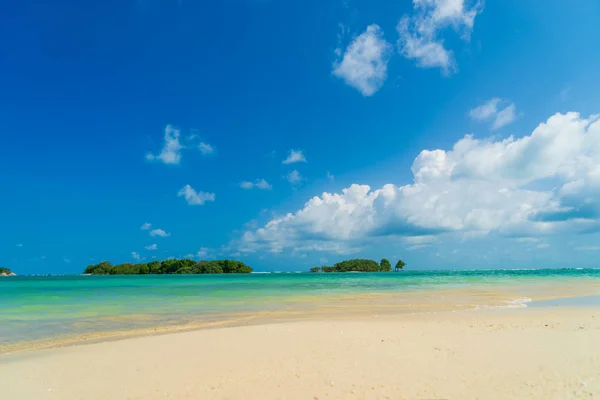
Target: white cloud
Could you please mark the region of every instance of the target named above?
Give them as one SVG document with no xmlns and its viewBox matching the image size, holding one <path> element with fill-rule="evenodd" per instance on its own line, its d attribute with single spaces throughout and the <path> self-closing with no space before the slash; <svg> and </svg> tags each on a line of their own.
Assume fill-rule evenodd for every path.
<svg viewBox="0 0 600 400">
<path fill-rule="evenodd" d="M 571 90 L 573 88 L 570 86 L 568 86 L 561 90 L 561 91 L 559 96 L 562 101 L 566 101 L 569 99 Z"/>
<path fill-rule="evenodd" d="M 294 170 L 287 174 L 286 179 L 293 185 L 300 183 L 303 179 L 303 178 L 300 173 L 296 170 Z"/>
<path fill-rule="evenodd" d="M 283 159 L 282 164 L 289 164 L 301 162 L 305 162 L 306 163 L 307 161 L 302 151 L 300 150 L 293 150 L 293 149 L 289 151 L 288 157 L 284 160 Z"/>
<path fill-rule="evenodd" d="M 474 25 L 475 16 L 482 10 L 481 3 L 477 2 L 469 6 L 465 4 L 465 0 L 413 0 L 414 14 L 410 16 L 404 16 L 398 24 L 397 29 L 400 36 L 397 45 L 400 53 L 407 58 L 416 60 L 418 66 L 426 68 L 440 68 L 446 73 L 454 72 L 456 65 L 452 51 L 446 48 L 443 39 L 438 38 L 440 31 L 449 27 L 460 33 L 463 40 L 468 40 Z"/>
<path fill-rule="evenodd" d="M 469 116 L 473 119 L 480 121 L 484 121 L 493 118 L 497 114 L 498 110 L 498 106 L 503 99 L 497 98 L 492 98 L 483 104 L 469 111 Z"/>
<path fill-rule="evenodd" d="M 166 237 L 171 236 L 171 234 L 164 231 L 165 230 L 159 229 L 155 229 L 151 231 L 149 233 L 151 237 Z"/>
<path fill-rule="evenodd" d="M 349 85 L 355 88 L 365 96 L 370 96 L 377 92 L 383 85 L 387 77 L 387 66 L 392 50 L 392 45 L 387 42 L 384 38 L 383 32 L 378 25 L 374 24 L 367 27 L 366 31 L 357 37 L 350 43 L 340 61 L 340 51 L 336 51 L 337 58 L 333 66 L 333 75 L 344 80 Z"/>
<path fill-rule="evenodd" d="M 264 179 L 260 179 L 256 182 L 255 186 L 260 189 L 265 190 L 271 189 L 273 187 Z"/>
<path fill-rule="evenodd" d="M 540 241 L 540 238 L 530 237 L 522 237 L 515 239 L 520 243 L 536 243 Z"/>
<path fill-rule="evenodd" d="M 543 249 L 548 248 L 551 246 L 547 243 L 542 243 L 535 246 L 539 249 Z"/>
<path fill-rule="evenodd" d="M 591 246 L 584 246 L 576 247 L 575 250 L 580 251 L 600 251 L 600 246 L 596 246 L 595 245 Z"/>
<path fill-rule="evenodd" d="M 337 37 L 338 41 L 336 49 L 335 48 L 334 53 L 338 58 L 342 56 L 342 47 L 341 49 L 342 42 L 344 38 L 349 31 L 349 30 L 344 24 L 340 23 L 338 25 L 339 29 Z"/>
<path fill-rule="evenodd" d="M 206 247 L 201 247 L 197 253 L 196 254 L 197 257 L 204 257 L 208 256 L 210 249 Z"/>
<path fill-rule="evenodd" d="M 436 243 L 438 239 L 435 235 L 423 235 L 419 236 L 408 236 L 402 238 L 403 243 L 407 245 L 407 250 L 415 250 L 425 248 L 430 246 Z"/>
<path fill-rule="evenodd" d="M 152 225 L 149 223 L 145 223 L 139 228 L 142 230 L 150 230 L 150 229 Z"/>
<path fill-rule="evenodd" d="M 152 244 L 144 247 L 146 248 L 144 249 L 149 250 L 157 250 L 157 244 Z"/>
<path fill-rule="evenodd" d="M 71 263 L 71 260 L 65 256 L 64 255 L 63 260 L 65 263 Z"/>
<path fill-rule="evenodd" d="M 515 121 L 516 117 L 516 110 L 515 105 L 512 103 L 497 113 L 492 124 L 492 129 L 498 129 Z"/>
<path fill-rule="evenodd" d="M 171 125 L 167 125 L 165 129 L 164 144 L 161 152 L 157 155 L 150 153 L 146 153 L 146 159 L 150 161 L 158 160 L 166 164 L 179 164 L 181 159 L 181 151 L 183 147 L 180 142 L 180 131 Z"/>
<path fill-rule="evenodd" d="M 333 181 L 335 180 L 335 176 L 328 171 L 327 172 L 327 178 L 329 181 Z"/>
<path fill-rule="evenodd" d="M 136 260 L 140 260 L 141 258 L 140 254 L 136 252 L 132 252 L 131 254 L 134 259 Z"/>
<path fill-rule="evenodd" d="M 265 179 L 257 179 L 256 182 L 244 181 L 240 183 L 240 187 L 244 189 L 251 189 L 256 188 L 264 190 L 268 190 L 272 189 L 272 185 L 268 183 Z"/>
<path fill-rule="evenodd" d="M 414 246 L 426 244 L 436 236 L 456 234 L 466 239 L 494 233 L 499 236 L 532 238 L 567 232 L 600 231 L 600 121 L 598 117 L 583 118 L 576 112 L 556 114 L 540 125 L 529 135 L 519 138 L 478 140 L 468 135 L 456 142 L 451 150 L 423 150 L 414 161 L 412 168 L 414 183 L 402 186 L 388 184 L 374 191 L 367 185 L 354 184 L 338 193 L 324 193 L 309 200 L 300 210 L 273 219 L 261 228 L 245 231 L 238 245 L 240 251 L 281 251 L 286 248 L 297 249 L 308 245 L 312 251 L 349 252 L 376 238 L 396 236 L 406 237 L 405 242 Z"/>
<path fill-rule="evenodd" d="M 515 121 L 517 116 L 516 113 L 516 108 L 514 103 L 505 104 L 507 103 L 499 98 L 492 98 L 483 104 L 469 111 L 469 116 L 476 121 L 491 121 L 491 126 L 494 131 Z M 504 106 L 500 107 L 499 106 L 504 103 Z"/>
<path fill-rule="evenodd" d="M 209 155 L 214 153 L 215 151 L 214 147 L 213 146 L 209 144 L 204 142 L 200 142 L 198 146 L 198 148 L 203 155 Z"/>
<path fill-rule="evenodd" d="M 178 193 L 178 197 L 184 197 L 189 205 L 203 205 L 207 202 L 211 201 L 215 201 L 215 194 L 206 192 L 197 192 L 188 184 L 181 189 Z"/>
</svg>

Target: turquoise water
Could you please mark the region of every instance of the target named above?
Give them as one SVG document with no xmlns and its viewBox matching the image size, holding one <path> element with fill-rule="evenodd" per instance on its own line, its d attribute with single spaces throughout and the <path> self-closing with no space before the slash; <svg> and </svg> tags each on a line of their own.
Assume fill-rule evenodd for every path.
<svg viewBox="0 0 600 400">
<path fill-rule="evenodd" d="M 315 310 L 327 303 L 343 304 L 347 296 L 423 294 L 409 298 L 418 306 L 419 299 L 431 301 L 431 294 L 447 291 L 474 290 L 484 293 L 497 288 L 510 291 L 515 298 L 531 295 L 536 287 L 546 285 L 576 286 L 584 283 L 598 288 L 598 292 L 585 294 L 600 294 L 600 269 L 565 269 L 559 270 L 433 271 L 406 271 L 401 273 L 331 274 L 289 274 L 130 276 L 62 276 L 40 277 L 3 277 L 0 282 L 0 345 L 64 335 L 113 330 L 123 330 L 165 324 L 179 324 L 214 318 L 218 316 L 261 311 Z"/>
</svg>

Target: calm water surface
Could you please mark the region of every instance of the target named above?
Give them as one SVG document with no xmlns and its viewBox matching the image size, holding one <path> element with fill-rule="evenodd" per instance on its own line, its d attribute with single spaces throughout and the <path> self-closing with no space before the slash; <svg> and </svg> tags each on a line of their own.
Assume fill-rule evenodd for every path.
<svg viewBox="0 0 600 400">
<path fill-rule="evenodd" d="M 424 302 L 437 294 L 469 291 L 487 296 L 490 291 L 499 290 L 509 291 L 514 298 L 535 297 L 537 288 L 586 286 L 589 294 L 600 294 L 600 269 L 565 269 L 559 270 L 431 271 L 407 271 L 399 273 L 331 274 L 261 274 L 237 275 L 76 276 L 28 277 L 5 277 L 0 280 L 0 345 L 63 335 L 112 330 L 131 329 L 162 324 L 180 324 L 227 314 L 293 310 L 302 309 L 309 312 L 327 304 L 345 304 L 346 299 L 355 298 L 355 303 L 362 301 L 360 296 L 387 296 L 400 298 L 410 294 L 412 303 Z M 477 300 L 468 300 L 476 306 Z"/>
</svg>

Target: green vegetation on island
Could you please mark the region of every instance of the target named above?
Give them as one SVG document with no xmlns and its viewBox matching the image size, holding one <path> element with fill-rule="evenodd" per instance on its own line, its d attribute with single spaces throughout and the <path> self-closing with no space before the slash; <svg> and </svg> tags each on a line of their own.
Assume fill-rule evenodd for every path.
<svg viewBox="0 0 600 400">
<path fill-rule="evenodd" d="M 379 264 L 375 260 L 363 259 L 354 259 L 342 261 L 337 263 L 332 266 L 328 266 L 314 267 L 310 269 L 310 272 L 390 272 L 392 268 L 390 262 L 384 257 Z M 396 265 L 395 270 L 402 270 L 406 264 L 401 260 L 399 260 Z"/>
<path fill-rule="evenodd" d="M 112 266 L 109 262 L 105 261 L 95 265 L 88 266 L 83 273 L 94 275 L 129 275 L 162 274 L 217 274 L 252 273 L 252 268 L 240 261 L 232 260 L 216 260 L 195 262 L 195 260 L 187 259 L 171 259 L 162 261 L 154 261 L 147 263 L 136 264 L 130 263 L 121 264 Z"/>
<path fill-rule="evenodd" d="M 17 275 L 13 273 L 10 269 L 6 268 L 0 267 L 0 276 L 14 276 Z"/>
<path fill-rule="evenodd" d="M 395 269 L 396 271 L 401 270 L 403 270 L 403 268 L 406 264 L 401 260 L 397 260 L 399 261 L 396 264 Z"/>
</svg>

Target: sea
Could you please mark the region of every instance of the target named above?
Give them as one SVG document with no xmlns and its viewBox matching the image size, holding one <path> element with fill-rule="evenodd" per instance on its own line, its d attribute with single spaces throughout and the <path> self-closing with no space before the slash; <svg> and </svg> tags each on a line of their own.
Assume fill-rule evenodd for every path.
<svg viewBox="0 0 600 400">
<path fill-rule="evenodd" d="M 380 273 L 258 273 L 239 275 L 155 275 L 121 276 L 23 276 L 0 278 L 0 352 L 20 343 L 33 343 L 43 340 L 65 340 L 118 332 L 147 332 L 154 327 L 190 327 L 239 325 L 264 321 L 332 317 L 352 313 L 371 315 L 391 313 L 431 313 L 446 311 L 543 306 L 598 305 L 600 297 L 600 269 L 574 269 L 435 271 L 411 271 Z"/>
</svg>

